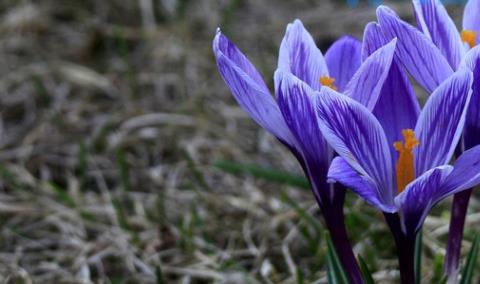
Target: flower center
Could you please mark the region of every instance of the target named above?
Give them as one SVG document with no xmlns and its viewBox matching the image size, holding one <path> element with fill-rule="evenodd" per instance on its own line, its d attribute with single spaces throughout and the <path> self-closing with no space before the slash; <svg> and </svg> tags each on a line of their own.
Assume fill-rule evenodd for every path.
<svg viewBox="0 0 480 284">
<path fill-rule="evenodd" d="M 416 139 L 414 131 L 411 129 L 405 129 L 401 131 L 404 138 L 404 142 L 400 141 L 395 142 L 393 146 L 394 146 L 395 150 L 399 152 L 399 157 L 397 161 L 396 167 L 397 187 L 397 193 L 401 193 L 410 182 L 415 178 L 413 149 L 419 145 L 419 141 Z"/>
<path fill-rule="evenodd" d="M 476 45 L 477 32 L 470 30 L 463 30 L 461 33 L 461 37 L 462 41 L 466 43 L 472 48 Z"/>
<path fill-rule="evenodd" d="M 320 79 L 320 84 L 324 86 L 328 87 L 334 90 L 337 90 L 337 88 L 334 84 L 335 80 L 336 79 L 328 76 L 321 76 Z"/>
</svg>

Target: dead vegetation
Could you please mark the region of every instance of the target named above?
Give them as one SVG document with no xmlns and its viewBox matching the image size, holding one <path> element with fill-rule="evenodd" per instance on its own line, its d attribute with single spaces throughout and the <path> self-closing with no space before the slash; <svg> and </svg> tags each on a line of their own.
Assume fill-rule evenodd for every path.
<svg viewBox="0 0 480 284">
<path fill-rule="evenodd" d="M 311 283 L 325 283 L 323 229 L 315 203 L 309 191 L 243 175 L 238 177 L 213 168 L 214 161 L 223 160 L 254 164 L 299 174 L 300 170 L 291 155 L 273 138 L 258 128 L 236 105 L 217 73 L 211 52 L 211 40 L 218 25 L 249 55 L 271 84 L 278 46 L 286 24 L 295 18 L 301 18 L 324 50 L 337 36 L 348 33 L 361 37 L 364 24 L 374 19 L 374 8 L 364 5 L 352 10 L 339 1 L 269 1 L 206 0 L 66 1 L 23 1 L 5 0 L 0 5 L 0 225 L 0 283 Z M 348 202 L 347 217 L 356 251 L 367 260 L 379 283 L 391 283 L 397 275 L 392 241 L 379 214 L 350 194 Z M 431 277 L 434 257 L 443 250 L 449 212 L 440 207 L 426 223 L 424 231 L 426 278 Z M 395 5 L 405 16 L 410 16 L 408 3 Z M 470 226 L 480 223 L 478 213 L 469 217 Z M 477 212 L 480 204 L 473 199 L 471 212 Z"/>
</svg>

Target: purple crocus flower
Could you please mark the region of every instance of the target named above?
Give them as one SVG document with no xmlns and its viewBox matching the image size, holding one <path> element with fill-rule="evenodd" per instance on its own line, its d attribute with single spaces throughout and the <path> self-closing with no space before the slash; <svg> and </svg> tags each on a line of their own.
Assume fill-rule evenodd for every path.
<svg viewBox="0 0 480 284">
<path fill-rule="evenodd" d="M 402 283 L 414 283 L 413 261 L 415 236 L 432 206 L 449 195 L 465 190 L 480 182 L 480 146 L 472 148 L 459 157 L 453 166 L 448 165 L 461 135 L 471 94 L 472 75 L 470 70 L 463 68 L 446 80 L 435 89 L 413 125 L 409 129 L 396 121 L 403 121 L 405 115 L 413 118 L 417 114 L 399 111 L 402 106 L 393 107 L 388 115 L 381 111 L 375 115 L 362 105 L 347 97 L 325 88 L 314 96 L 318 123 L 325 138 L 340 156 L 334 159 L 329 170 L 328 177 L 331 182 L 338 182 L 351 189 L 372 205 L 383 211 L 396 240 L 399 257 Z M 393 144 L 389 143 L 391 133 L 402 133 L 404 139 Z M 392 147 L 399 153 L 392 155 Z M 380 100 L 376 107 L 382 107 Z M 403 101 L 410 100 L 405 95 Z"/>
<path fill-rule="evenodd" d="M 463 30 L 459 32 L 440 0 L 414 0 L 413 5 L 418 25 L 418 29 L 399 19 L 393 11 L 386 7 L 379 7 L 377 11 L 378 20 L 385 39 L 398 38 L 398 48 L 396 57 L 412 75 L 427 91 L 431 91 L 435 88 L 456 70 L 461 67 L 466 67 L 473 71 L 474 77 L 472 98 L 466 118 L 463 139 L 457 150 L 458 154 L 480 143 L 480 46 L 480 0 L 470 0 L 465 7 L 463 21 Z M 449 275 L 449 283 L 455 283 L 458 277 L 460 252 L 464 226 L 467 209 L 472 190 L 470 189 L 455 195 L 453 203 L 447 251 L 444 268 L 445 273 Z"/>
<path fill-rule="evenodd" d="M 323 214 L 326 226 L 331 235 L 333 243 L 345 269 L 349 275 L 351 283 L 363 283 L 360 271 L 348 240 L 344 222 L 343 208 L 345 189 L 339 184 L 327 184 L 327 173 L 334 154 L 322 136 L 314 114 L 313 97 L 308 94 L 325 89 L 335 89 L 363 104 L 369 109 L 373 109 L 378 99 L 384 82 L 388 75 L 392 61 L 395 47 L 395 40 L 375 51 L 362 62 L 361 57 L 361 43 L 352 37 L 343 37 L 334 43 L 324 56 L 316 46 L 313 39 L 298 19 L 288 25 L 285 36 L 281 44 L 277 70 L 275 76 L 276 99 L 272 96 L 261 76 L 244 54 L 219 31 L 213 42 L 213 49 L 219 71 L 239 104 L 257 123 L 276 137 L 281 142 L 290 149 L 301 165 L 311 185 L 312 190 Z"/>
</svg>

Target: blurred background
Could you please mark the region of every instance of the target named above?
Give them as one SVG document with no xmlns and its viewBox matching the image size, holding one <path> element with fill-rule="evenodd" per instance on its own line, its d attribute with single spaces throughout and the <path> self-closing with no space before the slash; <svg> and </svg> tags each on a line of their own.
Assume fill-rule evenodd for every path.
<svg viewBox="0 0 480 284">
<path fill-rule="evenodd" d="M 318 0 L 191 0 L 25 1 L 1 0 L 0 8 L 0 283 L 326 283 L 324 229 L 313 196 L 305 186 L 301 171 L 294 158 L 271 136 L 257 126 L 237 105 L 217 72 L 211 49 L 211 41 L 218 26 L 253 61 L 271 88 L 279 45 L 287 24 L 299 17 L 324 51 L 341 35 L 350 34 L 361 39 L 364 25 L 375 18 L 375 7 L 366 1 Z M 346 207 L 347 221 L 355 251 L 364 258 L 379 283 L 395 283 L 398 276 L 393 242 L 380 214 L 349 193 Z M 439 274 L 448 225 L 449 200 L 436 207 L 424 226 L 424 278 L 427 284 Z M 478 199 L 472 199 L 464 247 L 467 251 L 473 234 L 471 228 L 480 222 Z M 410 1 L 388 2 L 405 20 L 413 21 Z M 456 20 L 460 20 L 463 7 L 449 5 L 449 11 Z"/>
</svg>

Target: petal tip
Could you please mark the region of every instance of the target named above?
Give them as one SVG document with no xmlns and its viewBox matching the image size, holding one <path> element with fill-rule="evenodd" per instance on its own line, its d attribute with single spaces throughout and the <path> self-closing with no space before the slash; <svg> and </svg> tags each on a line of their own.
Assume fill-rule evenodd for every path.
<svg viewBox="0 0 480 284">
<path fill-rule="evenodd" d="M 383 5 L 381 5 L 377 7 L 376 12 L 378 18 L 380 18 L 384 16 L 393 16 L 397 17 L 397 14 L 392 9 L 387 6 Z"/>
</svg>

